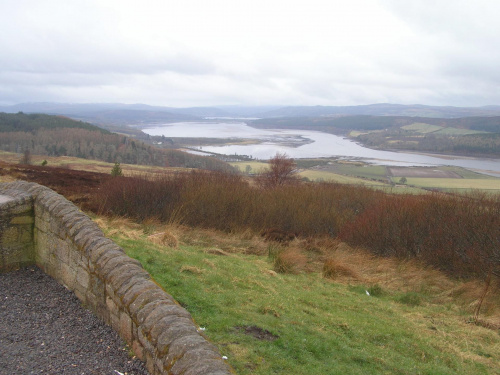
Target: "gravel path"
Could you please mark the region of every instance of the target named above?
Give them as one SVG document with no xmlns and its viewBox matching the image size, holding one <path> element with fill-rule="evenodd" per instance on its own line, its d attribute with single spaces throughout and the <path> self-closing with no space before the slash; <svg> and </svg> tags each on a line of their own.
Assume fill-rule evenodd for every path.
<svg viewBox="0 0 500 375">
<path fill-rule="evenodd" d="M 49 374 L 86 375 L 91 374 L 116 375 L 120 374 L 139 375 L 148 375 L 144 364 L 137 359 L 130 358 L 128 351 L 117 333 L 87 310 L 82 307 L 78 299 L 70 292 L 35 266 L 0 275 L 0 374 Z"/>
</svg>

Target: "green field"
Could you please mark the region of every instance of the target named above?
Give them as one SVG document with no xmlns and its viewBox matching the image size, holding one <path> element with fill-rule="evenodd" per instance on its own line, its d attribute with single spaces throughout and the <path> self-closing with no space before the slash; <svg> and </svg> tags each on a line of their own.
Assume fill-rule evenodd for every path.
<svg viewBox="0 0 500 375">
<path fill-rule="evenodd" d="M 306 177 L 312 181 L 328 181 L 340 183 L 351 184 L 367 185 L 376 186 L 390 186 L 378 181 L 373 181 L 355 177 L 334 173 L 334 172 L 318 170 L 306 170 L 299 173 L 300 177 Z"/>
<path fill-rule="evenodd" d="M 443 127 L 435 125 L 428 124 L 422 123 L 412 123 L 414 124 L 403 126 L 402 125 L 402 129 L 403 129 L 416 132 L 425 134 L 426 133 L 430 133 L 438 131 L 443 129 Z"/>
<path fill-rule="evenodd" d="M 359 166 L 361 163 L 351 163 L 339 164 L 335 163 L 334 171 L 326 170 L 306 169 L 301 170 L 299 174 L 300 177 L 305 177 L 312 181 L 328 181 L 349 184 L 355 184 L 379 186 L 390 186 L 378 181 L 372 181 L 357 177 L 349 174 L 354 174 L 353 171 L 359 171 L 358 176 L 368 178 L 382 178 L 385 174 L 385 167 L 381 166 Z M 268 168 L 268 163 L 260 162 L 250 161 L 252 162 L 235 162 L 229 163 L 233 166 L 238 167 L 240 171 L 245 172 L 247 165 L 250 166 L 250 173 L 257 173 Z M 334 173 L 338 170 L 340 173 Z"/>
<path fill-rule="evenodd" d="M 343 174 L 369 179 L 386 180 L 386 167 L 379 165 L 372 165 L 360 163 L 348 163 L 342 162 L 340 163 L 336 163 L 331 165 L 331 170 L 337 173 Z"/>
<path fill-rule="evenodd" d="M 231 165 L 238 168 L 241 172 L 245 173 L 247 166 L 250 166 L 250 173 L 255 174 L 260 172 L 268 168 L 268 163 L 263 162 L 251 161 L 246 161 L 242 162 L 234 162 L 228 163 Z"/>
<path fill-rule="evenodd" d="M 482 179 L 474 178 L 476 179 L 466 178 L 461 179 L 447 178 L 415 178 L 409 177 L 406 184 L 424 188 L 449 189 L 467 189 L 490 190 L 496 190 L 500 191 L 500 179 Z"/>
<path fill-rule="evenodd" d="M 406 130 L 424 134 L 430 133 L 446 135 L 463 135 L 487 133 L 483 131 L 479 131 L 468 129 L 464 129 L 452 127 L 445 127 L 423 123 L 416 123 L 400 127 Z"/>
<path fill-rule="evenodd" d="M 199 245 L 184 245 L 174 248 L 157 245 L 147 242 L 145 234 L 135 239 L 128 238 L 130 229 L 110 236 L 131 256 L 138 259 L 159 284 L 177 299 L 193 316 L 196 322 L 240 375 L 296 374 L 313 375 L 337 374 L 498 374 L 498 360 L 500 356 L 498 334 L 494 331 L 466 323 L 467 314 L 450 301 L 442 304 L 432 302 L 436 297 L 430 292 L 432 280 L 424 276 L 419 287 L 408 285 L 400 291 L 358 282 L 344 284 L 325 279 L 318 273 L 276 274 L 268 256 L 231 253 L 224 256 L 212 254 L 203 240 Z M 245 334 L 245 326 L 266 335 L 264 339 Z M 408 270 L 403 266 L 399 271 L 407 275 Z"/>
</svg>

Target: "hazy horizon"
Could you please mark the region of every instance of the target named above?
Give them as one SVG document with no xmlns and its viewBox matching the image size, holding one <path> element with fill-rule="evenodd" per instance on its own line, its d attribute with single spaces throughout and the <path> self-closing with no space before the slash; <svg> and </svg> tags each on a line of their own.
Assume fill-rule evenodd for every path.
<svg viewBox="0 0 500 375">
<path fill-rule="evenodd" d="M 0 105 L 41 102 L 86 103 L 145 103 L 149 105 L 186 108 L 191 107 L 231 105 L 244 106 L 349 106 L 379 103 L 420 104 L 434 106 L 476 107 L 500 104 L 499 75 L 500 51 L 495 47 L 500 44 L 500 25 L 496 19 L 500 11 L 500 3 L 492 0 L 465 1 L 395 0 L 307 0 L 257 0 L 252 2 L 187 0 L 182 2 L 113 0 L 59 1 L 5 0 L 0 3 L 0 20 L 3 32 L 0 38 Z"/>
<path fill-rule="evenodd" d="M 49 104 L 56 105 L 88 105 L 105 106 L 109 105 L 124 106 L 137 106 L 156 107 L 178 109 L 205 108 L 217 108 L 221 109 L 232 108 L 260 108 L 258 107 L 267 108 L 305 107 L 352 107 L 375 106 L 381 106 L 385 105 L 394 106 L 412 106 L 435 107 L 475 108 L 494 107 L 500 107 L 500 104 L 490 104 L 471 106 L 445 105 L 433 105 L 422 103 L 410 103 L 406 104 L 396 103 L 371 103 L 355 105 L 323 105 L 315 104 L 305 105 L 297 104 L 293 105 L 289 104 L 265 104 L 261 105 L 245 104 L 220 104 L 193 106 L 193 105 L 174 106 L 170 105 L 157 105 L 141 102 L 132 102 L 128 103 L 122 102 L 76 102 L 54 101 L 34 101 L 32 102 L 20 102 L 12 104 L 8 104 L 0 105 L 2 107 L 10 107 L 22 105 Z"/>
</svg>

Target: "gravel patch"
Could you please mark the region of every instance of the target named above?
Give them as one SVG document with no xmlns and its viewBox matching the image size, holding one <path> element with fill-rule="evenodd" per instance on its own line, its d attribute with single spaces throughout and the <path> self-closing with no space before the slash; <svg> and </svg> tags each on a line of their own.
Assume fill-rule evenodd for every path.
<svg viewBox="0 0 500 375">
<path fill-rule="evenodd" d="M 50 374 L 85 375 L 90 374 L 117 375 L 121 373 L 131 375 L 148 375 L 145 365 L 136 358 L 131 358 L 124 342 L 113 329 L 106 325 L 92 313 L 84 308 L 74 294 L 36 267 L 30 267 L 0 275 L 0 374 Z"/>
</svg>

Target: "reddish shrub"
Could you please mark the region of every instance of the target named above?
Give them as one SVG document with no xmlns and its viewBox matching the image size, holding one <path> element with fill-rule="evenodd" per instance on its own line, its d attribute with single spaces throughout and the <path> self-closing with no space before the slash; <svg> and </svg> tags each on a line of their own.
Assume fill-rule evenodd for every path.
<svg viewBox="0 0 500 375">
<path fill-rule="evenodd" d="M 455 197 L 435 194 L 423 196 L 388 196 L 365 211 L 352 222 L 344 226 L 339 238 L 354 246 L 362 246 L 371 250 L 377 254 L 385 256 L 395 256 L 403 258 L 419 258 L 432 265 L 457 276 L 485 275 L 491 272 L 499 274 L 500 220 L 498 202 L 485 196 L 469 195 Z"/>
<path fill-rule="evenodd" d="M 250 229 L 256 232 L 263 232 L 268 239 L 280 242 L 292 240 L 293 235 L 338 237 L 353 246 L 362 246 L 379 255 L 419 259 L 457 276 L 496 274 L 500 276 L 500 198 L 477 194 L 454 196 L 441 194 L 392 196 L 363 187 L 328 183 L 314 184 L 286 184 L 267 189 L 254 188 L 238 175 L 213 172 L 192 172 L 154 178 L 136 177 L 132 178 L 120 177 L 109 180 L 94 198 L 94 205 L 99 205 L 101 212 L 131 217 L 141 221 L 149 218 L 226 231 L 242 231 Z"/>
</svg>

